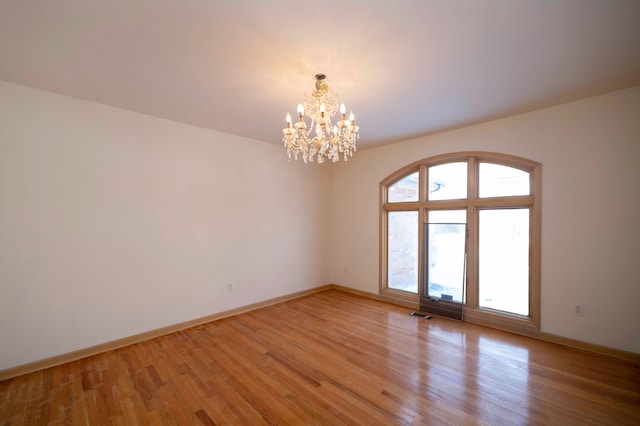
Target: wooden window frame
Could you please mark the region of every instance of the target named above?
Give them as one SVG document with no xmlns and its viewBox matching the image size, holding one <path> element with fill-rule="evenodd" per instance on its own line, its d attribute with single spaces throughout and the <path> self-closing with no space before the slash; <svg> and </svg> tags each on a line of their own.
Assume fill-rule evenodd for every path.
<svg viewBox="0 0 640 426">
<path fill-rule="evenodd" d="M 419 220 L 418 229 L 418 258 L 420 264 L 423 254 L 423 224 L 426 219 L 426 212 L 430 209 L 467 209 L 469 240 L 467 255 L 468 262 L 466 270 L 467 278 L 466 302 L 464 308 L 464 320 L 470 322 L 501 329 L 520 332 L 539 330 L 540 326 L 541 193 L 541 164 L 524 158 L 501 153 L 485 152 L 460 152 L 429 157 L 410 164 L 394 172 L 380 182 L 380 252 L 379 293 L 382 299 L 418 310 L 420 289 L 423 281 L 422 268 L 418 269 L 418 293 L 416 294 L 387 287 L 387 213 L 395 211 L 418 211 Z M 530 209 L 529 247 L 529 316 L 524 316 L 480 307 L 478 297 L 478 219 L 480 210 L 499 208 L 524 208 Z M 525 196 L 517 196 L 478 198 L 479 177 L 478 172 L 480 163 L 491 163 L 515 168 L 528 172 L 530 176 L 530 194 Z M 433 166 L 460 161 L 468 162 L 467 199 L 428 201 L 428 169 Z M 387 202 L 388 186 L 419 170 L 418 202 Z"/>
</svg>

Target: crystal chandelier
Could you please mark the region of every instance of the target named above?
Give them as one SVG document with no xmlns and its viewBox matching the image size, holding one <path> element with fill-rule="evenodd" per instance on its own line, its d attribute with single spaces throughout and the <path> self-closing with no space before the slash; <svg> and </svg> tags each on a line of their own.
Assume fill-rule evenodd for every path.
<svg viewBox="0 0 640 426">
<path fill-rule="evenodd" d="M 313 162 L 316 155 L 318 164 L 322 163 L 327 159 L 337 163 L 341 153 L 345 162 L 356 150 L 356 143 L 359 127 L 355 125 L 353 112 L 347 120 L 345 114 L 346 108 L 342 102 L 338 108 L 337 94 L 331 92 L 325 80 L 326 76 L 322 74 L 316 74 L 315 90 L 309 95 L 305 92 L 303 103 L 298 105 L 297 109 L 299 121 L 293 124 L 290 113 L 286 115 L 287 127 L 283 129 L 283 141 L 287 151 L 289 159 L 293 158 L 297 160 L 300 154 L 304 163 Z M 332 118 L 339 110 L 342 118 L 333 125 Z M 311 120 L 308 129 L 305 119 L 305 115 Z M 310 134 L 315 130 L 314 135 Z"/>
</svg>

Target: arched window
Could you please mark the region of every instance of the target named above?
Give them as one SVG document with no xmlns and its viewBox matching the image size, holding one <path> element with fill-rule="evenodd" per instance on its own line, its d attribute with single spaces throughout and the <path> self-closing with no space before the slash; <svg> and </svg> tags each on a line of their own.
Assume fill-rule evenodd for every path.
<svg viewBox="0 0 640 426">
<path fill-rule="evenodd" d="M 388 299 L 416 304 L 423 310 L 501 328 L 516 329 L 539 329 L 540 261 L 540 231 L 541 165 L 533 161 L 504 154 L 481 152 L 466 152 L 442 155 L 421 160 L 393 173 L 380 183 L 381 210 L 380 294 Z"/>
</svg>

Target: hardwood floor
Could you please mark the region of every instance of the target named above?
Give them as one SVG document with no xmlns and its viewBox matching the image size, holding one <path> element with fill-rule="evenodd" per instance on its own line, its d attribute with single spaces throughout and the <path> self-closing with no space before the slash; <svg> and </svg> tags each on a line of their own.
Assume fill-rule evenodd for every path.
<svg viewBox="0 0 640 426">
<path fill-rule="evenodd" d="M 0 382 L 0 423 L 4 425 L 75 424 L 252 424 L 385 424 L 486 424 L 490 425 L 545 424 L 640 424 L 640 368 L 636 365 L 527 338 L 441 318 L 427 320 L 409 316 L 409 310 L 337 290 L 331 290 L 250 312 L 42 371 Z"/>
</svg>

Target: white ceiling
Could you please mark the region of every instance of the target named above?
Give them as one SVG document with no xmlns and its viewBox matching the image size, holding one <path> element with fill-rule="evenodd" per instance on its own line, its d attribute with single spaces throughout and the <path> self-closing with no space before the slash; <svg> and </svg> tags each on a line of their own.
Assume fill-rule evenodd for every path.
<svg viewBox="0 0 640 426">
<path fill-rule="evenodd" d="M 315 73 L 327 73 L 327 83 L 355 113 L 360 129 L 359 147 L 373 146 L 570 101 L 640 84 L 640 0 L 323 0 L 318 2 L 249 0 L 0 0 L 0 79 L 139 112 L 279 144 L 286 112 L 294 112 L 304 93 L 313 89 Z"/>
</svg>

